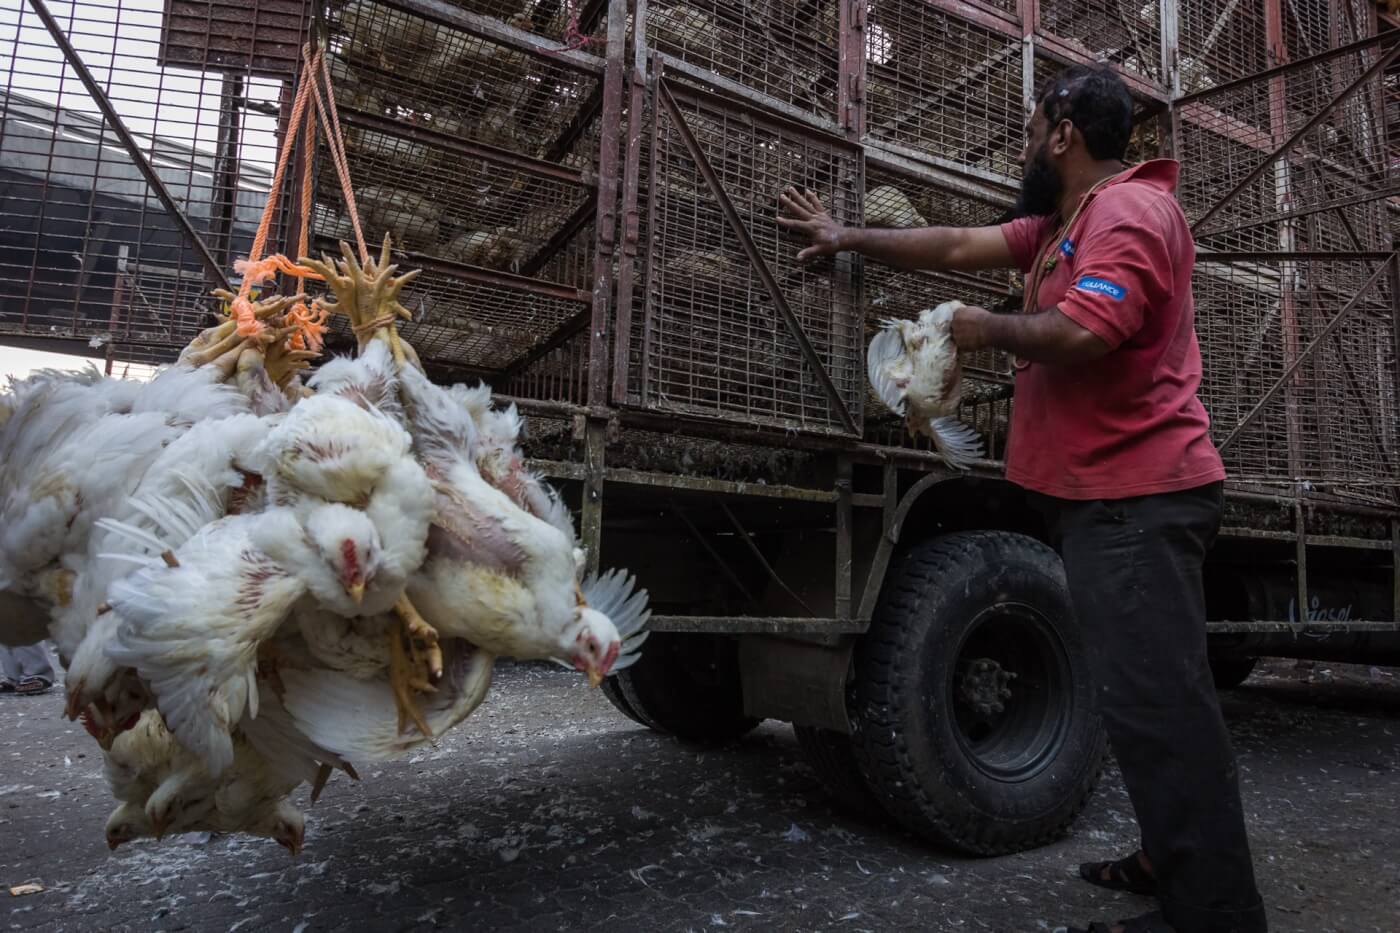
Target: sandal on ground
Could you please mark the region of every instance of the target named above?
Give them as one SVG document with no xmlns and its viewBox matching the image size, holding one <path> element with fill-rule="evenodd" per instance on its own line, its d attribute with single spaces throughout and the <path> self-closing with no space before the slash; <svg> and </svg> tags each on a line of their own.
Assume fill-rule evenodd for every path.
<svg viewBox="0 0 1400 933">
<path fill-rule="evenodd" d="M 1082 879 L 1097 886 L 1112 890 L 1123 891 L 1151 897 L 1157 893 L 1156 879 L 1144 869 L 1139 859 L 1141 852 L 1135 852 L 1115 861 L 1106 861 L 1083 863 L 1079 866 L 1079 873 Z"/>
<path fill-rule="evenodd" d="M 15 689 L 18 694 L 23 695 L 33 695 L 45 693 L 52 687 L 52 683 L 40 677 L 25 677 Z"/>
<path fill-rule="evenodd" d="M 1131 919 L 1121 920 L 1111 924 L 1099 922 L 1092 923 L 1086 928 L 1068 927 L 1063 929 L 1068 933 L 1112 933 L 1116 930 L 1120 930 L 1124 933 L 1174 933 L 1173 928 L 1166 923 L 1160 910 Z"/>
<path fill-rule="evenodd" d="M 0 677 L 0 693 L 15 691 L 15 685 L 13 681 L 6 677 Z"/>
</svg>

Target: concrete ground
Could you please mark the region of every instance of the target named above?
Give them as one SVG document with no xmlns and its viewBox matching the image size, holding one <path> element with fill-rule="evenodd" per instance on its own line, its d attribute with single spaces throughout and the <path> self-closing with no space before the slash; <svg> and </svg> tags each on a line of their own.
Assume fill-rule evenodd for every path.
<svg viewBox="0 0 1400 933">
<path fill-rule="evenodd" d="M 986 861 L 957 858 L 834 810 L 784 725 L 767 724 L 733 748 L 703 752 L 638 728 L 570 672 L 532 667 L 502 667 L 492 695 L 477 714 L 435 748 L 364 775 L 358 786 L 338 775 L 309 815 L 305 850 L 297 860 L 271 842 L 186 836 L 106 851 L 102 828 L 110 808 L 95 746 L 81 728 L 61 720 L 62 696 L 0 697 L 0 924 L 15 931 L 238 930 L 253 933 L 347 930 L 579 930 L 990 931 L 1022 933 L 1140 913 L 1148 902 L 1095 889 L 1074 878 L 1074 863 L 1133 849 L 1135 832 L 1122 784 L 1111 770 L 1069 839 L 1036 851 Z M 1394 933 L 1400 929 L 1400 678 L 1387 672 L 1274 662 L 1224 699 L 1240 762 L 1261 883 L 1277 933 Z M 4 888 L 30 881 L 43 887 L 39 893 L 9 897 Z"/>
</svg>

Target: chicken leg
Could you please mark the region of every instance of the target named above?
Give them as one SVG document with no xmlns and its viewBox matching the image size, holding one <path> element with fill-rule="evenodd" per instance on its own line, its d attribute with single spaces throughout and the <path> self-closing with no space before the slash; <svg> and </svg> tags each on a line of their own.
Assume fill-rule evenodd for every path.
<svg viewBox="0 0 1400 933">
<path fill-rule="evenodd" d="M 410 354 L 396 327 L 398 320 L 412 320 L 412 314 L 399 300 L 402 289 L 417 277 L 421 270 L 413 270 L 402 275 L 395 275 L 397 268 L 391 261 L 391 241 L 386 234 L 378 260 L 370 257 L 361 265 L 346 243 L 341 243 L 342 260 L 337 261 L 325 256 L 321 260 L 301 259 L 300 263 L 323 277 L 333 295 L 333 300 L 319 299 L 320 306 L 327 312 L 347 317 L 362 349 L 375 339 L 387 339 L 397 364 L 401 366 L 409 359 L 416 361 L 416 354 Z"/>
<path fill-rule="evenodd" d="M 206 364 L 249 339 L 237 333 L 237 322 L 230 318 L 204 330 L 192 340 L 181 353 L 181 357 L 195 366 Z M 253 303 L 255 320 L 266 322 L 282 315 L 297 301 L 304 299 L 302 295 L 278 295 Z M 232 302 L 236 297 L 233 293 L 223 289 L 215 289 L 213 294 L 225 302 Z"/>
<path fill-rule="evenodd" d="M 285 338 L 292 334 L 296 328 L 288 327 L 276 332 L 276 338 L 265 352 L 266 368 L 268 376 L 279 390 L 285 390 L 294 376 L 310 367 L 310 361 L 320 356 L 317 351 L 293 348 L 287 345 Z"/>
<path fill-rule="evenodd" d="M 420 615 L 405 594 L 400 597 L 394 608 L 401 624 L 389 633 L 390 649 L 390 681 L 398 711 L 398 731 L 403 734 L 410 719 L 426 738 L 435 738 L 416 705 L 414 693 L 436 693 L 434 683 L 441 678 L 443 670 L 442 653 L 438 643 L 438 633 Z"/>
</svg>

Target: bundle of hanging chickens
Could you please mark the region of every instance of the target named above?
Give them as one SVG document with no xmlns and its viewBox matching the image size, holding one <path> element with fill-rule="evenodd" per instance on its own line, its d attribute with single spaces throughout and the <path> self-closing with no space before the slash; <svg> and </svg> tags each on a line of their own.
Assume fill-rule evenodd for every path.
<svg viewBox="0 0 1400 933">
<path fill-rule="evenodd" d="M 304 818 L 288 797 L 306 781 L 314 802 L 336 769 L 357 780 L 356 766 L 397 757 L 460 724 L 485 699 L 495 658 L 550 659 L 584 673 L 593 684 L 635 662 L 645 633 L 647 598 L 621 570 L 581 580 L 584 557 L 559 495 L 525 467 L 519 445 L 522 423 L 514 407 L 494 408 L 489 386 L 435 386 L 395 325 L 409 316 L 398 297 L 415 272 L 397 276 L 386 240 L 380 258 L 358 262 L 342 243 L 343 260 L 303 260 L 297 272 L 322 277 L 330 292 L 307 306 L 301 295 L 254 301 L 233 294 L 230 319 L 198 336 L 173 364 L 145 383 L 49 370 L 11 384 L 0 408 L 0 640 L 13 645 L 51 636 L 66 668 L 67 716 L 81 720 L 104 752 L 106 775 L 117 804 L 105 828 L 108 845 L 184 832 L 249 833 L 274 839 L 296 854 L 302 846 Z M 329 315 L 346 315 L 359 344 L 356 356 L 328 360 L 303 383 Z"/>
</svg>

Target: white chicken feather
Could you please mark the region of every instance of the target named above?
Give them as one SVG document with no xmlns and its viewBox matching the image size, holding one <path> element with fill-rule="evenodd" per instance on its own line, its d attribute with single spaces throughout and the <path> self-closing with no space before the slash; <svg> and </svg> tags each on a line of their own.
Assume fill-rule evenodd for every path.
<svg viewBox="0 0 1400 933">
<path fill-rule="evenodd" d="M 571 532 L 533 514 L 483 477 L 479 466 L 484 444 L 481 429 L 471 415 L 481 407 L 469 403 L 481 396 L 441 389 L 410 365 L 400 375 L 416 446 L 437 491 L 437 514 L 428 537 L 429 554 L 423 569 L 410 580 L 408 593 L 426 620 L 442 634 L 465 639 L 490 653 L 524 659 L 552 659 L 572 665 L 596 682 L 605 677 L 621 650 L 621 635 L 605 614 L 581 605 L 577 581 L 580 555 Z M 505 437 L 518 433 L 518 427 L 506 426 Z M 513 448 L 506 459 L 519 460 Z"/>
<path fill-rule="evenodd" d="M 212 777 L 200 761 L 175 740 L 155 710 L 146 710 L 135 727 L 119 736 L 105 755 L 105 773 L 114 797 L 120 802 L 107 821 L 106 834 L 110 849 L 136 838 L 194 831 L 245 832 L 274 839 L 295 854 L 300 850 L 304 835 L 304 818 L 285 798 L 301 779 L 241 737 L 235 744 L 232 764 L 222 776 Z"/>
<path fill-rule="evenodd" d="M 328 501 L 363 505 L 391 466 L 411 460 L 411 437 L 398 422 L 376 409 L 363 407 L 336 395 L 316 395 L 299 402 L 264 439 L 254 457 L 262 463 L 270 499 L 273 505 L 293 505 L 300 498 L 309 496 Z"/>
<path fill-rule="evenodd" d="M 86 710 L 88 726 L 101 741 L 110 741 L 112 731 L 131 723 L 147 700 L 145 690 L 121 673 L 105 650 L 121 621 L 120 615 L 98 610 L 113 582 L 132 571 L 132 564 L 149 565 L 162 551 L 182 545 L 206 525 L 223 517 L 241 500 L 252 478 L 241 458 L 268 431 L 268 420 L 242 414 L 198 423 L 166 447 L 149 466 L 133 494 L 107 519 L 98 519 L 71 605 L 55 610 L 55 626 L 67 642 L 78 639 L 65 679 L 70 719 Z"/>
<path fill-rule="evenodd" d="M 181 743 L 203 761 L 208 771 L 217 777 L 233 760 L 231 732 L 246 711 L 256 718 L 258 693 L 254 677 L 258 646 L 275 633 L 295 603 L 308 591 L 307 583 L 257 546 L 269 533 L 301 538 L 304 532 L 288 510 L 274 510 L 254 516 L 232 516 L 208 525 L 186 543 L 172 551 L 174 564 L 155 563 L 114 584 L 109 597 L 114 611 L 121 619 L 106 651 L 117 664 L 135 669 L 150 686 L 164 720 Z"/>
<path fill-rule="evenodd" d="M 366 345 L 357 357 L 338 356 L 322 364 L 308 382 L 308 386 L 320 395 L 334 395 L 366 408 L 373 408 L 392 418 L 400 424 L 404 423 L 404 414 L 399 397 L 397 368 L 386 341 L 376 340 Z"/>
<path fill-rule="evenodd" d="M 892 320 L 884 322 L 884 329 L 871 341 L 867 355 L 867 375 L 874 392 L 891 411 L 904 417 L 910 432 L 928 436 L 946 463 L 956 469 L 965 469 L 985 454 L 982 440 L 974 430 L 956 418 L 961 396 L 961 365 L 951 337 L 951 324 L 954 311 L 963 306 L 961 302 L 951 301 L 922 312 L 917 321 Z"/>
<path fill-rule="evenodd" d="M 381 545 L 382 536 L 370 518 L 375 503 L 364 513 L 339 503 L 321 502 L 299 513 L 285 507 L 222 519 L 204 527 L 182 546 L 169 550 L 169 560 L 151 559 L 149 565 L 113 585 L 109 599 L 120 621 L 106 651 L 114 663 L 135 669 L 149 686 L 171 730 L 217 777 L 232 760 L 232 732 L 245 715 L 257 719 L 259 694 L 255 671 L 261 645 L 274 637 L 300 601 L 307 600 L 345 616 L 374 615 L 394 606 L 415 563 L 398 563 Z M 310 640 L 325 652 L 323 643 L 333 632 L 316 632 Z M 107 526 L 140 537 L 144 532 L 112 522 Z M 307 614 L 305 624 L 316 625 L 316 615 Z M 419 552 L 426 516 L 419 526 Z"/>
<path fill-rule="evenodd" d="M 528 513 L 482 477 L 476 462 L 481 440 L 470 410 L 452 393 L 434 385 L 410 366 L 401 375 L 416 443 L 436 490 L 436 514 L 429 535 L 429 556 L 421 572 L 410 581 L 409 594 L 426 619 L 441 633 L 463 638 L 495 654 L 523 658 L 572 657 L 574 636 L 565 630 L 577 626 L 574 595 L 575 566 L 571 542 L 560 530 Z"/>
<path fill-rule="evenodd" d="M 44 371 L 11 383 L 4 407 L 9 414 L 0 430 L 0 590 L 37 600 L 48 612 L 68 608 L 88 564 L 90 534 L 97 519 L 114 513 L 166 447 L 198 421 L 246 412 L 246 402 L 238 392 L 218 382 L 218 373 L 178 365 L 164 370 L 148 383 L 100 377 L 95 369 L 73 372 Z M 89 611 L 50 620 L 52 635 L 63 661 L 71 659 L 92 617 Z"/>
<path fill-rule="evenodd" d="M 324 748 L 352 763 L 362 764 L 392 759 L 429 740 L 417 730 L 402 734 L 396 726 L 396 707 L 392 690 L 383 679 L 364 681 L 340 672 L 322 669 L 292 670 L 280 674 L 285 691 L 282 699 L 299 732 L 318 747 Z M 422 713 L 432 735 L 440 735 L 464 720 L 482 702 L 490 686 L 494 657 L 458 639 L 443 639 L 444 673 L 434 692 L 422 700 Z"/>
</svg>

